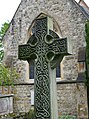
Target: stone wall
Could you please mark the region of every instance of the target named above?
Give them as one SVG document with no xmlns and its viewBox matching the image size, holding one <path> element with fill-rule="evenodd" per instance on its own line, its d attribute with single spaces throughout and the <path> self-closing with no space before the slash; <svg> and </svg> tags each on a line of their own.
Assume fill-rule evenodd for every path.
<svg viewBox="0 0 89 119">
<path fill-rule="evenodd" d="M 61 83 L 57 84 L 57 93 L 58 107 L 58 111 L 59 115 L 69 114 L 70 115 L 76 115 L 80 118 L 81 117 L 85 119 L 85 118 L 87 119 L 88 112 L 87 103 L 87 89 L 84 83 L 80 83 L 76 84 L 77 83 L 69 84 L 59 84 Z M 16 87 L 15 85 L 15 90 L 14 105 L 14 112 L 18 113 L 21 112 L 27 112 L 30 110 L 28 109 L 33 109 L 33 105 L 31 105 L 31 91 L 34 90 L 34 85 L 17 85 Z"/>
<path fill-rule="evenodd" d="M 31 109 L 32 108 L 31 105 L 31 92 L 34 88 L 34 86 L 32 85 L 18 85 L 13 88 L 15 88 L 14 93 L 15 97 L 14 95 L 14 112 L 18 113 L 21 112 L 28 112 L 30 108 Z"/>
<path fill-rule="evenodd" d="M 57 90 L 58 88 L 57 94 L 58 92 L 58 109 L 59 115 L 63 114 L 76 115 L 77 115 L 78 118 L 80 118 L 80 117 L 85 119 L 85 118 L 87 119 L 88 118 L 87 116 L 88 112 L 87 103 L 87 89 L 85 85 L 86 84 L 80 83 L 76 84 L 58 84 L 57 87 L 58 87 Z"/>
<path fill-rule="evenodd" d="M 67 84 L 69 83 L 65 84 L 66 83 L 61 84 L 60 81 L 57 85 L 57 93 L 58 107 L 58 111 L 59 115 L 69 114 L 70 115 L 77 115 L 78 118 L 83 117 L 81 118 L 87 119 L 88 112 L 87 101 L 87 88 L 84 83 L 79 83 L 75 84 L 77 83 Z M 13 112 L 13 106 L 12 106 L 14 104 L 14 112 L 17 113 L 24 112 L 28 112 L 29 110 L 34 108 L 33 103 L 31 106 L 31 91 L 34 91 L 34 85 L 28 84 L 30 85 L 26 84 L 22 84 L 20 85 L 16 85 L 14 88 L 14 101 L 7 96 L 11 95 L 10 94 L 8 95 L 6 94 L 1 97 L 0 100 L 1 104 L 3 101 L 3 104 L 0 108 L 2 111 L 1 113 L 0 111 L 0 114 L 8 114 L 9 112 Z M 2 93 L 2 88 L 0 85 L 0 93 Z M 9 105 L 10 108 L 8 108 L 8 104 Z M 4 105 L 5 103 L 5 106 L 3 107 L 2 106 Z M 6 92 L 4 91 L 4 93 L 8 93 Z M 12 105 L 12 100 L 13 102 L 13 103 Z M 1 109 L 3 108 L 3 110 Z M 5 97 L 7 98 L 4 98 Z M 11 105 L 11 107 L 10 106 Z"/>
</svg>

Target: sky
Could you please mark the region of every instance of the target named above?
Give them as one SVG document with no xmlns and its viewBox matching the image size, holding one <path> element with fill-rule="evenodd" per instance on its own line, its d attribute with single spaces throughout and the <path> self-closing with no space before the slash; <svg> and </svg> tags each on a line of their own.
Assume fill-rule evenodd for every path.
<svg viewBox="0 0 89 119">
<path fill-rule="evenodd" d="M 10 22 L 12 18 L 13 17 L 16 10 L 21 1 L 22 0 L 0 0 L 0 27 L 1 29 L 1 25 L 5 22 L 9 20 Z"/>
<path fill-rule="evenodd" d="M 89 0 L 84 0 L 87 4 L 89 7 Z M 74 0 L 78 2 L 80 1 L 78 0 Z"/>
<path fill-rule="evenodd" d="M 1 29 L 1 25 L 5 22 L 9 20 L 10 22 L 11 20 L 12 19 L 17 8 L 21 1 L 22 0 L 0 0 L 0 27 Z M 87 4 L 89 7 L 89 0 L 84 0 Z M 77 2 L 80 0 L 76 0 Z"/>
</svg>

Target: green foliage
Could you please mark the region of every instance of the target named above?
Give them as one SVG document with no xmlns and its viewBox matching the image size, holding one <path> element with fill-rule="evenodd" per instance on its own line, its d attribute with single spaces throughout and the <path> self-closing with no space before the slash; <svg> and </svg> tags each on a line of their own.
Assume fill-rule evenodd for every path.
<svg viewBox="0 0 89 119">
<path fill-rule="evenodd" d="M 30 109 L 28 113 L 26 113 L 23 119 L 35 119 L 34 114 L 34 110 Z"/>
<path fill-rule="evenodd" d="M 14 113 L 9 114 L 7 115 L 3 115 L 3 117 L 4 117 L 7 118 L 5 117 L 9 118 L 13 117 L 15 119 L 35 119 L 34 114 L 34 110 L 32 109 L 30 109 L 29 112 L 25 113 L 22 112 L 18 114 Z M 59 119 L 77 119 L 77 117 L 76 116 L 64 115 L 58 118 Z M 1 115 L 1 117 L 2 117 L 2 116 Z"/>
<path fill-rule="evenodd" d="M 77 119 L 77 117 L 76 116 L 64 115 L 58 118 L 61 119 Z"/>
<path fill-rule="evenodd" d="M 0 61 L 1 63 L 4 56 L 4 53 L 2 43 L 1 39 L 0 41 Z"/>
<path fill-rule="evenodd" d="M 4 56 L 4 54 L 2 42 L 3 37 L 7 30 L 9 26 L 9 21 L 8 21 L 3 24 L 2 25 L 0 32 L 0 61 L 1 63 Z"/>
<path fill-rule="evenodd" d="M 89 79 L 88 75 L 89 71 L 89 21 L 87 21 L 86 25 L 85 23 L 85 27 L 86 37 L 85 35 L 86 43 L 86 62 L 87 66 L 86 64 L 87 68 L 86 66 L 87 69 L 86 74 L 86 85 L 89 86 Z"/>
<path fill-rule="evenodd" d="M 14 80 L 18 78 L 19 76 L 15 69 L 10 70 L 12 69 L 8 68 L 7 69 L 4 65 L 0 64 L 0 85 L 13 85 L 14 84 Z"/>
<path fill-rule="evenodd" d="M 7 30 L 9 26 L 9 21 L 8 21 L 3 24 L 2 25 L 0 32 L 0 39 L 2 40 L 3 37 Z"/>
<path fill-rule="evenodd" d="M 9 26 L 9 21 L 8 21 L 3 24 L 2 25 L 0 32 L 0 85 L 13 85 L 14 84 L 14 80 L 18 78 L 18 76 L 19 76 L 14 68 L 13 69 L 11 68 L 6 68 L 2 63 L 2 61 L 4 54 L 2 42 L 3 37 L 7 30 Z"/>
</svg>

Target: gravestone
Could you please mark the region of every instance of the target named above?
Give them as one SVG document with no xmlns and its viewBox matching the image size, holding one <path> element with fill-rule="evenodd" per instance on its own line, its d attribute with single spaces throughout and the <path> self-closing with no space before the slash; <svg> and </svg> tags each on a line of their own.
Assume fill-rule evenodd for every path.
<svg viewBox="0 0 89 119">
<path fill-rule="evenodd" d="M 13 113 L 13 96 L 15 95 L 11 94 L 3 94 L 5 95 L 1 94 L 0 97 L 0 115 L 5 115 L 6 114 Z"/>
<path fill-rule="evenodd" d="M 60 38 L 53 30 L 53 22 L 51 18 L 44 16 L 45 17 L 37 18 L 35 21 L 32 32 L 33 34 L 29 39 L 26 45 L 19 45 L 19 59 L 23 60 L 27 60 L 30 63 L 33 59 L 35 62 L 35 71 L 34 76 L 35 74 L 34 89 L 35 94 L 34 105 L 35 115 L 35 119 L 58 119 L 57 105 L 56 82 L 56 66 L 57 62 L 62 60 L 63 56 L 68 54 L 68 43 L 66 38 Z"/>
</svg>

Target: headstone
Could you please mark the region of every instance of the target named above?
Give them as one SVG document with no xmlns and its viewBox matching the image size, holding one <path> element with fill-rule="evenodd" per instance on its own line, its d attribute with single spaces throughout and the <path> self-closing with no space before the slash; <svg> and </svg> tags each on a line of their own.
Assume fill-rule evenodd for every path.
<svg viewBox="0 0 89 119">
<path fill-rule="evenodd" d="M 13 113 L 13 96 L 15 95 L 11 94 L 6 94 L 8 95 L 0 95 L 0 115 L 5 115 L 6 114 Z"/>
<path fill-rule="evenodd" d="M 56 91 L 57 93 L 56 86 L 56 67 L 57 61 L 61 61 L 63 57 L 63 56 L 68 54 L 68 46 L 67 39 L 65 38 L 61 38 L 52 30 L 53 28 L 53 22 L 51 18 L 47 17 L 42 17 L 36 19 L 32 30 L 33 34 L 29 39 L 27 43 L 27 44 L 19 46 L 19 59 L 23 60 L 27 60 L 29 62 L 33 60 L 35 61 L 35 78 L 34 87 L 35 97 L 34 101 L 35 117 L 37 119 L 58 119 L 57 99 L 57 96 Z"/>
</svg>

